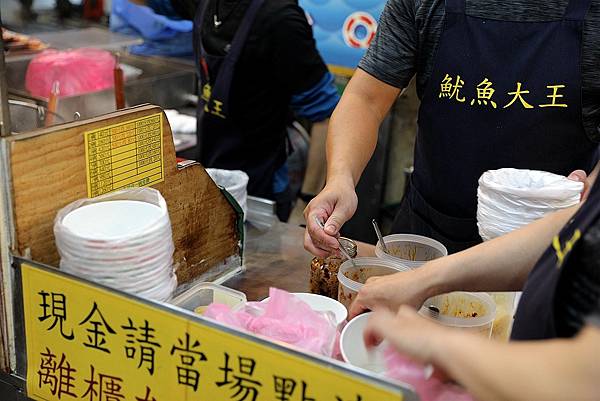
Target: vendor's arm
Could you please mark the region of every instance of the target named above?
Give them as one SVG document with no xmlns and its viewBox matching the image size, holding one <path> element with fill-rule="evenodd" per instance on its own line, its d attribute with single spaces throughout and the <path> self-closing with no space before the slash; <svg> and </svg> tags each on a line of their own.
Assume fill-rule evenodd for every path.
<svg viewBox="0 0 600 401">
<path fill-rule="evenodd" d="M 307 226 L 305 237 L 305 249 L 318 256 L 325 256 L 339 247 L 335 237 L 345 222 L 355 213 L 358 201 L 355 191 L 355 187 L 376 146 L 379 126 L 400 92 L 408 83 L 415 72 L 415 61 L 417 52 L 418 32 L 415 21 L 415 2 L 406 0 L 389 0 L 382 14 L 376 36 L 366 54 L 345 90 L 341 100 L 330 121 L 327 142 L 327 162 L 328 166 L 326 186 L 316 198 L 311 201 L 305 211 Z M 315 217 L 325 223 L 325 230 L 320 229 L 316 222 Z"/>
<path fill-rule="evenodd" d="M 600 371 L 596 366 L 600 356 L 600 327 L 587 325 L 576 338 L 571 339 L 510 343 L 500 343 L 472 334 L 446 328 L 421 317 L 411 308 L 404 306 L 395 316 L 389 312 L 377 312 L 370 321 L 365 340 L 369 344 L 375 344 L 384 337 L 399 351 L 419 361 L 432 364 L 462 385 L 479 401 L 524 401 L 539 400 L 550 401 L 579 400 L 597 400 Z"/>
<path fill-rule="evenodd" d="M 402 303 L 419 307 L 425 299 L 438 294 L 459 290 L 470 291 L 516 291 L 521 290 L 531 269 L 555 236 L 577 210 L 579 205 L 550 214 L 518 230 L 455 254 L 432 261 L 415 270 L 371 279 L 363 286 L 350 310 L 350 318 L 367 310 L 385 308 L 396 310 Z"/>
</svg>

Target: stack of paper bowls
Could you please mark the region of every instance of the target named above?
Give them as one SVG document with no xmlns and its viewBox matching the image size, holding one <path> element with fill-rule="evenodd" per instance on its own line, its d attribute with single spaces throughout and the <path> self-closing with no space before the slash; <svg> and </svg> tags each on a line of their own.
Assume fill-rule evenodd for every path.
<svg viewBox="0 0 600 401">
<path fill-rule="evenodd" d="M 170 298 L 177 284 L 177 280 L 172 268 L 174 248 L 170 221 L 165 200 L 158 191 L 148 188 L 140 188 L 121 191 L 97 198 L 80 200 L 70 204 L 60 211 L 55 219 L 54 230 L 57 247 L 61 257 L 60 268 L 67 272 L 107 286 L 158 301 L 164 301 Z"/>
</svg>

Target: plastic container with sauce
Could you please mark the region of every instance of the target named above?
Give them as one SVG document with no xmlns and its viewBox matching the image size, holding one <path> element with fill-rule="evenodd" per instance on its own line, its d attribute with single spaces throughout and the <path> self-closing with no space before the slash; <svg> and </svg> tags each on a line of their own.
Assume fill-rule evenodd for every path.
<svg viewBox="0 0 600 401">
<path fill-rule="evenodd" d="M 348 259 L 342 256 L 333 255 L 324 259 L 316 257 L 311 261 L 310 292 L 314 294 L 321 295 L 337 300 L 339 284 L 337 276 L 341 264 Z M 357 254 L 357 244 L 351 239 L 340 237 L 339 240 L 344 247 L 347 253 L 351 258 L 355 258 Z"/>
<path fill-rule="evenodd" d="M 337 275 L 339 283 L 338 296 L 338 301 L 342 303 L 348 309 L 359 291 L 367 280 L 372 277 L 388 275 L 411 270 L 407 267 L 398 263 L 372 257 L 362 257 L 353 259 L 355 265 L 352 264 L 352 261 L 346 261 L 341 265 Z"/>
<path fill-rule="evenodd" d="M 425 263 L 434 259 L 440 258 L 449 255 L 446 247 L 441 243 L 433 239 L 419 235 L 409 234 L 394 234 L 383 237 L 389 253 L 385 253 L 378 242 L 375 249 L 376 257 L 390 261 L 400 263 L 410 268 L 417 268 Z"/>
<path fill-rule="evenodd" d="M 471 331 L 487 338 L 491 335 L 493 323 L 496 315 L 496 306 L 491 296 L 486 293 L 452 292 L 453 293 L 443 294 L 427 299 L 419 311 L 420 315 L 433 320 L 445 326 Z M 439 314 L 433 314 L 430 310 L 430 306 L 434 306 L 439 310 Z"/>
<path fill-rule="evenodd" d="M 170 303 L 174 305 L 201 315 L 211 303 L 217 303 L 224 304 L 234 308 L 246 303 L 247 299 L 244 293 L 228 288 L 224 286 L 212 283 L 199 283 L 180 295 L 173 299 Z"/>
</svg>

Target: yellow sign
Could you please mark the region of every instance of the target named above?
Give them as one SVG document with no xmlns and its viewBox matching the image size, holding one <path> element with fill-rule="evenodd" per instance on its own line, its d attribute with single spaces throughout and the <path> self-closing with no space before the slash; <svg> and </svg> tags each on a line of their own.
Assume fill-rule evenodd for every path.
<svg viewBox="0 0 600 401">
<path fill-rule="evenodd" d="M 87 183 L 88 197 L 94 197 L 120 189 L 153 185 L 164 180 L 163 137 L 163 117 L 161 112 L 153 115 L 109 126 L 84 133 L 85 141 Z"/>
<path fill-rule="evenodd" d="M 135 300 L 68 277 L 52 271 L 23 263 L 21 267 L 22 276 L 27 354 L 27 396 L 36 400 L 137 401 L 228 401 L 400 401 L 404 399 L 402 389 L 345 371 L 340 368 L 234 331 L 179 314 L 157 305 Z"/>
</svg>

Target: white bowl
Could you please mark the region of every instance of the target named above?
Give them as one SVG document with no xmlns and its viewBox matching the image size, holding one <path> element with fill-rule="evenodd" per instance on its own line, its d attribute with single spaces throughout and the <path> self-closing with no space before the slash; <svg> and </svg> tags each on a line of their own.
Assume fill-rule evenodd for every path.
<svg viewBox="0 0 600 401">
<path fill-rule="evenodd" d="M 386 366 L 384 356 L 384 351 L 387 346 L 385 341 L 378 346 L 369 350 L 368 351 L 364 343 L 364 332 L 368 322 L 371 313 L 367 313 L 359 316 L 350 321 L 345 327 L 342 332 L 340 342 L 341 353 L 344 361 L 356 367 L 362 368 L 380 374 L 386 372 Z"/>
<path fill-rule="evenodd" d="M 158 206 L 147 202 L 122 200 L 116 200 L 90 204 L 76 209 L 71 212 L 64 217 L 62 223 L 72 234 L 78 237 L 95 240 L 112 240 L 143 233 L 158 222 L 164 215 L 165 211 Z"/>
<path fill-rule="evenodd" d="M 296 297 L 307 304 L 313 310 L 319 312 L 332 312 L 335 317 L 335 322 L 338 327 L 345 322 L 348 313 L 345 307 L 340 302 L 325 296 L 309 293 L 291 293 Z M 268 297 L 260 302 L 267 302 L 270 298 Z"/>
</svg>

